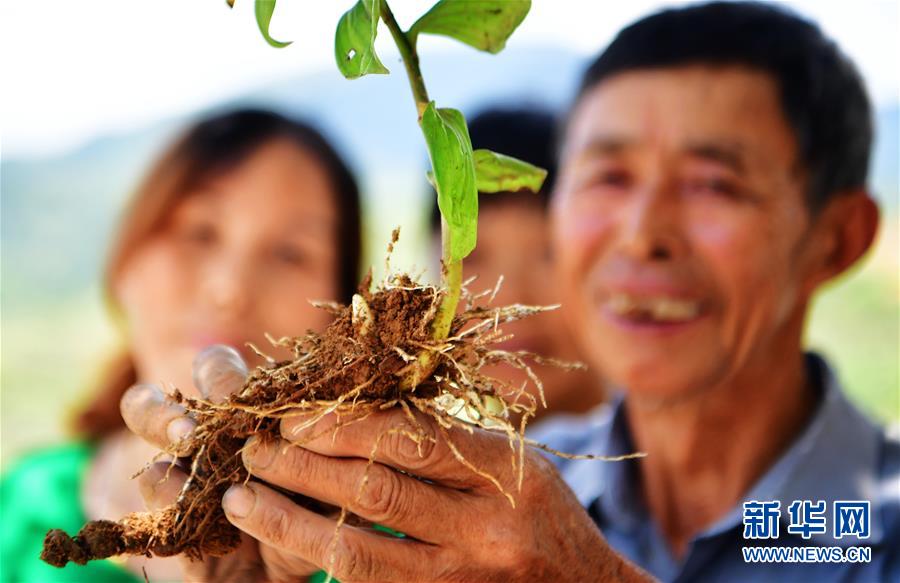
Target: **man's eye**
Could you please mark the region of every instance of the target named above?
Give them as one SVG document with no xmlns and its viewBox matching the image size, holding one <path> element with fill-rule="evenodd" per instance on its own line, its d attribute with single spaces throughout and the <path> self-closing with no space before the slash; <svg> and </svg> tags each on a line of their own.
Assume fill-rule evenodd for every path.
<svg viewBox="0 0 900 583">
<path fill-rule="evenodd" d="M 596 181 L 596 183 L 603 186 L 619 188 L 626 188 L 630 183 L 630 176 L 625 170 L 608 170 L 600 173 Z"/>
<path fill-rule="evenodd" d="M 719 196 L 733 197 L 739 194 L 739 188 L 733 181 L 716 177 L 689 180 L 686 184 L 686 188 L 690 193 L 701 194 L 707 194 Z"/>
<path fill-rule="evenodd" d="M 629 172 L 623 169 L 608 168 L 598 170 L 584 177 L 581 183 L 584 189 L 594 191 L 598 190 L 607 192 L 623 190 L 631 186 L 632 182 L 632 177 Z"/>
</svg>

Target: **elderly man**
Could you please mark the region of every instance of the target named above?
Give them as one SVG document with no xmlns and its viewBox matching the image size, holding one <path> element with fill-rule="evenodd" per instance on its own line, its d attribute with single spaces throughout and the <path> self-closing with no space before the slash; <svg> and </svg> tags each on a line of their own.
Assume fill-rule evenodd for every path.
<svg viewBox="0 0 900 583">
<path fill-rule="evenodd" d="M 232 487 L 222 502 L 230 521 L 249 535 L 243 550 L 218 562 L 188 565 L 191 579 L 289 580 L 333 559 L 335 576 L 345 581 L 627 581 L 644 579 L 734 581 L 900 581 L 900 447 L 848 404 L 827 362 L 802 350 L 802 334 L 811 297 L 820 286 L 852 267 L 873 243 L 879 211 L 865 189 L 871 139 L 870 108 L 856 69 L 816 27 L 771 5 L 711 4 L 661 12 L 625 29 L 587 71 L 566 127 L 553 209 L 558 253 L 573 325 L 593 361 L 623 393 L 610 408 L 545 426 L 539 436 L 549 445 L 572 453 L 615 454 L 642 450 L 647 457 L 622 463 L 564 460 L 552 463 L 532 451 L 515 508 L 488 482 L 461 465 L 440 439 L 421 453 L 400 438 L 380 449 L 363 498 L 356 495 L 374 437 L 403 421 L 403 415 L 390 411 L 293 448 L 250 444 L 244 462 L 261 481 Z M 345 525 L 334 549 L 330 548 L 335 520 L 303 509 L 262 481 L 337 505 L 407 534 L 402 540 Z M 478 431 L 453 435 L 463 454 L 478 467 L 512 485 L 508 445 L 504 436 Z M 125 397 L 123 411 L 130 425 L 158 443 L 166 444 L 165 425 L 179 413 L 143 389 Z M 157 483 L 165 469 L 159 468 L 144 478 L 149 500 L 167 500 L 183 476 Z M 810 562 L 757 563 L 743 550 L 781 547 Z M 217 375 L 200 375 L 199 384 L 213 390 L 229 356 L 207 354 Z M 303 440 L 285 420 L 284 439 Z M 308 430 L 320 434 L 334 419 Z"/>
</svg>

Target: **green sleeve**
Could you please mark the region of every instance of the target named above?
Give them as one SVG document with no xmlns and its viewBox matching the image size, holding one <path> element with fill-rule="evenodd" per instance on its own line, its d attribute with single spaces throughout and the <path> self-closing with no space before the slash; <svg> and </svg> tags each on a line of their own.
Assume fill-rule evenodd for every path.
<svg viewBox="0 0 900 583">
<path fill-rule="evenodd" d="M 122 567 L 108 560 L 91 562 L 84 566 L 70 564 L 60 569 L 45 563 L 39 559 L 45 533 L 52 528 L 60 528 L 73 535 L 87 522 L 80 499 L 83 477 L 94 452 L 90 446 L 77 443 L 42 450 L 23 457 L 0 477 L 0 582 L 32 583 L 49 582 L 136 583 L 140 580 Z"/>
</svg>

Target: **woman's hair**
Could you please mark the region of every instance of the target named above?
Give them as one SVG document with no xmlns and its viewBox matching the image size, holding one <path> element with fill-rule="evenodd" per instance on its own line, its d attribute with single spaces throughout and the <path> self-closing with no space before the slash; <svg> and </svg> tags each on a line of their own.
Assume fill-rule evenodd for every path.
<svg viewBox="0 0 900 583">
<path fill-rule="evenodd" d="M 113 289 L 114 283 L 135 251 L 161 228 L 172 211 L 193 189 L 212 178 L 238 166 L 260 147 L 276 139 L 287 139 L 316 157 L 331 179 L 338 218 L 336 231 L 338 299 L 348 303 L 357 287 L 361 258 L 361 213 L 358 187 L 352 174 L 337 152 L 320 133 L 308 124 L 263 110 L 243 109 L 212 116 L 192 126 L 160 156 L 145 177 L 124 213 L 109 255 L 104 277 L 104 289 L 109 305 L 118 312 Z M 124 392 L 137 380 L 132 356 L 126 352 L 110 364 L 89 402 L 74 416 L 73 429 L 77 434 L 90 440 L 96 440 L 125 425 L 119 412 L 119 401 Z"/>
</svg>

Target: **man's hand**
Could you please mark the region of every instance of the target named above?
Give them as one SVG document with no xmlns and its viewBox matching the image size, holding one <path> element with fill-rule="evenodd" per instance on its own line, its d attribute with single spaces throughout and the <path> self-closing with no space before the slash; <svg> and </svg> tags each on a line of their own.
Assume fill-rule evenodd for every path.
<svg viewBox="0 0 900 583">
<path fill-rule="evenodd" d="M 612 551 L 588 515 L 548 461 L 532 450 L 526 451 L 523 490 L 517 491 L 517 475 L 512 466 L 512 451 L 506 436 L 478 429 L 468 432 L 461 429 L 444 430 L 433 420 L 417 412 L 417 423 L 428 437 L 418 446 L 404 434 L 411 422 L 401 410 L 382 412 L 332 431 L 338 419 L 332 414 L 305 428 L 308 417 L 286 417 L 281 424 L 281 439 L 273 444 L 251 439 L 243 451 L 246 468 L 259 480 L 348 510 L 361 517 L 404 533 L 406 538 L 395 538 L 377 530 L 344 524 L 335 537 L 337 520 L 303 508 L 260 481 L 231 487 L 222 499 L 227 518 L 249 536 L 235 554 L 202 563 L 184 562 L 189 580 L 221 580 L 225 574 L 246 581 L 302 579 L 321 566 L 343 582 L 364 581 L 645 581 L 646 576 Z M 193 427 L 193 421 L 155 387 L 132 388 L 122 401 L 122 413 L 131 430 L 170 452 Z M 199 358 L 195 366 L 197 386 L 206 397 L 217 400 L 239 388 L 241 362 L 235 353 L 219 349 Z M 168 466 L 161 463 L 142 476 L 142 489 L 149 504 L 174 501 L 186 475 L 174 469 L 168 480 L 161 481 Z M 498 485 L 515 498 L 515 509 Z M 459 460 L 453 448 L 465 459 L 470 468 Z"/>
<path fill-rule="evenodd" d="M 551 464 L 535 451 L 526 451 L 523 490 L 516 492 L 517 475 L 512 468 L 512 453 L 506 436 L 476 429 L 472 433 L 459 429 L 444 431 L 432 419 L 417 414 L 417 421 L 429 436 L 419 447 L 398 429 L 411 429 L 408 417 L 400 410 L 382 412 L 332 431 L 337 418 L 332 414 L 303 429 L 309 418 L 287 417 L 281 421 L 281 442 L 265 444 L 253 439 L 244 450 L 244 463 L 253 475 L 268 483 L 344 508 L 362 517 L 406 534 L 407 538 L 393 538 L 373 530 L 344 525 L 335 539 L 335 520 L 318 515 L 290 502 L 287 498 L 262 484 L 233 485 L 222 502 L 230 522 L 260 541 L 330 570 L 340 581 L 612 581 L 645 580 L 645 575 L 611 551 L 593 522 Z M 460 462 L 447 439 L 469 463 L 483 473 L 495 477 L 515 498 L 516 508 L 494 483 Z M 374 464 L 367 462 L 378 439 Z"/>
<path fill-rule="evenodd" d="M 180 560 L 185 582 L 250 583 L 298 581 L 317 571 L 317 567 L 290 553 L 257 541 L 245 533 L 239 548 L 227 556 L 195 561 L 185 558 Z M 126 424 L 132 431 L 163 450 L 178 454 L 178 443 L 192 432 L 196 424 L 185 412 L 184 408 L 166 399 L 164 393 L 155 385 L 137 385 L 126 392 L 119 406 Z M 215 346 L 201 353 L 194 362 L 194 383 L 204 398 L 219 402 L 241 387 L 248 371 L 237 352 L 224 346 Z M 161 462 L 154 464 L 138 478 L 141 492 L 148 509 L 160 508 L 175 502 L 188 476 L 180 467 Z"/>
</svg>

